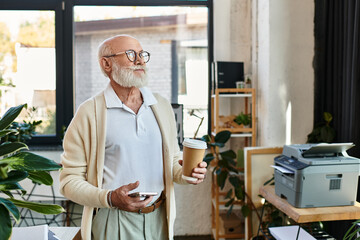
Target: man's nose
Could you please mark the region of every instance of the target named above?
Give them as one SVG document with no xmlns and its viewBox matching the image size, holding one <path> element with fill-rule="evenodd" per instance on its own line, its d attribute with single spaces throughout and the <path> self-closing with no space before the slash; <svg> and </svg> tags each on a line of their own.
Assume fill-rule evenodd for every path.
<svg viewBox="0 0 360 240">
<path fill-rule="evenodd" d="M 145 63 L 143 59 L 144 58 L 142 58 L 138 55 L 137 55 L 135 63 L 135 65 L 144 65 Z"/>
</svg>

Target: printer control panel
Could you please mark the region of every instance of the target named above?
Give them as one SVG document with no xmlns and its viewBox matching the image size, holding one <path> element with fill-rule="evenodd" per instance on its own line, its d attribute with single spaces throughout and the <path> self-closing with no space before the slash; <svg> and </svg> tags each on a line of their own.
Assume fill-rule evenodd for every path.
<svg viewBox="0 0 360 240">
<path fill-rule="evenodd" d="M 296 170 L 305 168 L 305 167 L 309 166 L 309 165 L 299 161 L 296 159 L 294 159 L 284 155 L 279 155 L 281 156 L 275 157 L 275 162 L 280 164 L 281 165 L 292 168 L 292 169 L 296 169 Z"/>
</svg>

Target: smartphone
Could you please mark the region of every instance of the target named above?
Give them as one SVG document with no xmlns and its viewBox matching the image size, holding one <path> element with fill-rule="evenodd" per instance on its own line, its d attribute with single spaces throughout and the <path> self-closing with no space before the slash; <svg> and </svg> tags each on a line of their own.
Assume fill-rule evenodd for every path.
<svg viewBox="0 0 360 240">
<path fill-rule="evenodd" d="M 155 192 L 133 192 L 135 193 L 131 193 L 127 196 L 134 197 L 136 197 L 140 196 L 141 197 L 146 197 L 155 196 L 159 193 Z"/>
</svg>

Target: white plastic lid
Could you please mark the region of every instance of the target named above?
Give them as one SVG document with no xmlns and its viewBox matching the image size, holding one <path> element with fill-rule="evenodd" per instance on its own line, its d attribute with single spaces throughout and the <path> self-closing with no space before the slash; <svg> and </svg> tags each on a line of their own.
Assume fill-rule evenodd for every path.
<svg viewBox="0 0 360 240">
<path fill-rule="evenodd" d="M 199 140 L 187 138 L 185 138 L 185 140 L 183 142 L 183 146 L 185 146 L 189 148 L 200 149 L 206 149 L 207 147 L 207 146 L 206 142 Z"/>
</svg>

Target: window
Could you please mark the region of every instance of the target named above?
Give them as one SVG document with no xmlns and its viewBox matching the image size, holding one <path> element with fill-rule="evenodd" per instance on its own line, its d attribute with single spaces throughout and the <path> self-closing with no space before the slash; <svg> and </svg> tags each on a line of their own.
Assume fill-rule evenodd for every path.
<svg viewBox="0 0 360 240">
<path fill-rule="evenodd" d="M 37 130 L 38 134 L 33 138 L 30 144 L 60 144 L 64 128 L 69 124 L 79 104 L 105 87 L 108 81 L 101 73 L 97 63 L 97 46 L 103 39 L 116 34 L 126 33 L 138 37 L 144 48 L 152 54 L 148 66 L 150 70 L 149 87 L 153 92 L 158 92 L 173 103 L 184 104 L 184 129 L 185 137 L 190 137 L 194 132 L 200 120 L 189 116 L 188 112 L 194 110 L 207 121 L 210 63 L 212 59 L 212 25 L 209 21 L 212 17 L 212 0 L 170 0 L 136 1 L 137 6 L 132 6 L 135 2 L 131 0 L 118 1 L 114 0 L 34 0 L 30 2 L 23 0 L 2 0 L 0 8 L 0 115 L 9 107 L 26 102 L 29 107 L 35 106 L 36 110 L 18 121 L 33 119 L 42 120 L 42 124 Z M 204 122 L 199 135 L 207 132 L 208 127 Z M 196 85 L 199 91 L 193 91 Z"/>
<path fill-rule="evenodd" d="M 28 111 L 23 111 L 21 115 L 16 120 L 17 122 L 37 120 L 43 121 L 36 129 L 37 133 L 29 143 L 29 145 L 34 145 L 43 144 L 50 145 L 54 144 L 59 145 L 61 142 L 61 129 L 69 122 L 65 122 L 66 115 L 72 115 L 72 106 L 68 107 L 64 103 L 64 97 L 68 94 L 62 91 L 65 82 L 63 78 L 64 73 L 63 44 L 63 25 L 59 24 L 62 20 L 61 1 L 51 1 L 35 0 L 30 2 L 23 0 L 3 0 L 0 6 L 0 39 L 2 47 L 0 47 L 0 81 L 1 85 L 0 112 L 1 117 L 7 109 L 13 106 L 26 103 L 28 106 Z M 35 107 L 34 112 L 32 107 Z"/>
<path fill-rule="evenodd" d="M 85 100 L 104 89 L 109 80 L 103 76 L 98 65 L 97 52 L 97 46 L 106 38 L 120 34 L 128 34 L 137 38 L 141 42 L 143 49 L 151 53 L 151 59 L 147 64 L 149 71 L 149 88 L 154 92 L 159 93 L 173 103 L 182 104 L 184 111 L 183 125 L 184 137 L 192 137 L 201 120 L 188 114 L 195 110 L 197 114 L 205 119 L 198 135 L 201 136 L 207 133 L 208 81 L 208 8 L 201 6 L 119 6 L 74 6 L 75 64 L 75 104 L 76 108 Z"/>
<path fill-rule="evenodd" d="M 12 11 L 0 10 L 0 33 L 1 37 L 0 58 L 0 112 L 1 116 L 11 107 L 26 103 L 28 106 L 28 112 L 23 111 L 23 113 L 16 121 L 20 122 L 25 121 L 43 121 L 37 127 L 37 131 L 39 135 L 55 135 L 56 131 L 56 72 L 55 65 L 55 11 Z"/>
</svg>

